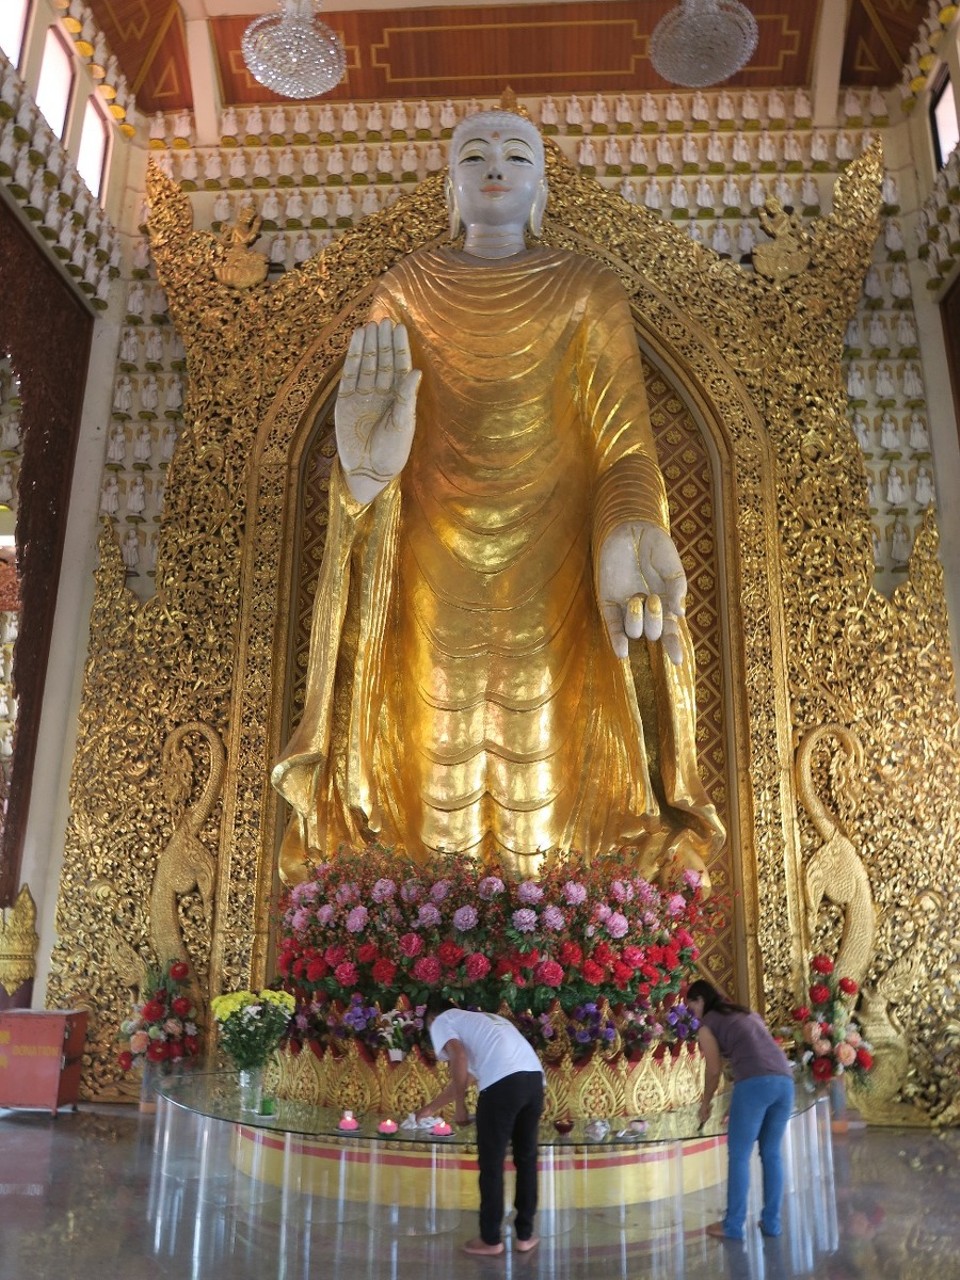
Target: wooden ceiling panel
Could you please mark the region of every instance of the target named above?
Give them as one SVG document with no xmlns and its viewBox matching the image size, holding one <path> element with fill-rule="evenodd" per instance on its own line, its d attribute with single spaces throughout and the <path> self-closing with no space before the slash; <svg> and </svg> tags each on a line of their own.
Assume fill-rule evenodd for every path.
<svg viewBox="0 0 960 1280">
<path fill-rule="evenodd" d="M 649 61 L 649 32 L 677 0 L 576 0 L 558 4 L 462 5 L 422 9 L 328 12 L 324 19 L 341 34 L 347 47 L 349 68 L 346 81 L 326 97 L 342 100 L 497 96 L 507 83 L 523 96 L 666 88 Z M 193 104 L 182 12 L 176 0 L 87 0 L 144 113 L 190 109 Z M 927 0 L 851 0 L 842 76 L 845 84 L 886 86 L 895 83 L 927 9 Z M 818 15 L 824 0 L 747 0 L 759 26 L 759 46 L 749 65 L 728 82 L 733 88 L 810 85 Z M 251 14 L 208 20 L 224 103 L 241 105 L 278 100 L 249 76 L 239 48 Z M 263 0 L 262 11 L 269 12 L 272 0 Z"/>
<path fill-rule="evenodd" d="M 139 109 L 145 114 L 190 109 L 193 99 L 181 9 L 176 0 L 86 0 L 135 95 Z"/>
<path fill-rule="evenodd" d="M 927 11 L 926 0 L 851 0 L 841 77 L 844 84 L 889 86 L 899 81 L 901 70 Z"/>
<path fill-rule="evenodd" d="M 666 88 L 649 61 L 649 35 L 658 20 L 673 6 L 673 0 L 650 0 L 641 6 L 634 0 L 604 0 L 594 3 L 469 7 L 328 13 L 324 19 L 341 34 L 348 51 L 349 68 L 346 80 L 326 97 L 336 100 L 368 100 L 498 95 L 507 83 L 520 95 L 602 92 L 621 88 L 634 91 Z M 759 47 L 751 64 L 729 82 L 735 86 L 806 85 L 819 5 L 806 0 L 751 0 L 760 30 Z M 273 99 L 245 70 L 239 44 L 250 17 L 212 18 L 211 25 L 224 102 L 240 105 Z"/>
</svg>

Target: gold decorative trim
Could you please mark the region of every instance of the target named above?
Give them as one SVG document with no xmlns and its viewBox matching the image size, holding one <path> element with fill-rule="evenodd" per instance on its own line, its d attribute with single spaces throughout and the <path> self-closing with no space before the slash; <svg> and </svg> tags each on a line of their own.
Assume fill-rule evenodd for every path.
<svg viewBox="0 0 960 1280">
<path fill-rule="evenodd" d="M 12 906 L 7 909 L 0 909 L 0 985 L 11 998 L 24 983 L 34 978 L 36 973 L 36 956 L 39 945 L 39 937 L 36 931 L 37 910 L 29 886 L 25 883 L 21 888 Z"/>
</svg>

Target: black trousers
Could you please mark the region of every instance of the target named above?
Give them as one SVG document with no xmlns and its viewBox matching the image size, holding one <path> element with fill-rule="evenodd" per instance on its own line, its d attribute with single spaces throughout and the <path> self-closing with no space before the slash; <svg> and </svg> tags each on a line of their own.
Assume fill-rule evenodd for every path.
<svg viewBox="0 0 960 1280">
<path fill-rule="evenodd" d="M 544 1102 L 543 1075 L 538 1071 L 512 1073 L 479 1093 L 476 1117 L 480 1199 L 480 1236 L 486 1244 L 500 1243 L 504 1208 L 503 1166 L 508 1144 L 512 1144 L 513 1161 L 516 1170 L 515 1227 L 518 1239 L 525 1240 L 531 1238 L 537 1203 L 537 1146 L 539 1122 Z"/>
</svg>

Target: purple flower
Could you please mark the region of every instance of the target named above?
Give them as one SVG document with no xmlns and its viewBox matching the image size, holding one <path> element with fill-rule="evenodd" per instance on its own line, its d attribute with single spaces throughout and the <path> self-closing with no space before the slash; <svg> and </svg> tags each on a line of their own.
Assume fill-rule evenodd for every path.
<svg viewBox="0 0 960 1280">
<path fill-rule="evenodd" d="M 335 895 L 337 902 L 342 905 L 355 901 L 360 897 L 357 884 L 348 882 L 341 885 L 337 890 Z"/>
<path fill-rule="evenodd" d="M 442 902 L 449 894 L 451 887 L 451 881 L 446 879 L 441 879 L 434 883 L 430 890 L 430 896 L 434 902 Z"/>
<path fill-rule="evenodd" d="M 690 889 L 695 890 L 699 888 L 701 884 L 701 877 L 700 873 L 692 869 L 686 869 L 683 874 L 683 881 Z"/>
<path fill-rule="evenodd" d="M 512 922 L 515 929 L 520 932 L 530 932 L 534 930 L 537 924 L 537 912 L 528 908 L 522 908 L 513 912 L 512 917 Z"/>
<path fill-rule="evenodd" d="M 346 925 L 347 931 L 353 933 L 358 933 L 362 931 L 368 922 L 369 917 L 367 909 L 363 905 L 358 905 L 350 910 L 347 916 Z"/>
<path fill-rule="evenodd" d="M 372 897 L 374 902 L 380 903 L 384 903 L 393 898 L 396 893 L 396 884 L 392 879 L 386 878 L 382 878 L 377 880 L 372 889 Z"/>
<path fill-rule="evenodd" d="M 484 878 L 479 882 L 478 889 L 479 896 L 485 901 L 489 901 L 504 892 L 504 883 L 499 877 L 489 876 Z"/>
<path fill-rule="evenodd" d="M 310 880 L 294 886 L 291 892 L 291 902 L 295 905 L 300 905 L 306 902 L 312 901 L 315 897 L 318 890 L 318 885 Z"/>
<path fill-rule="evenodd" d="M 667 900 L 666 907 L 668 916 L 675 916 L 680 914 L 684 911 L 686 904 L 684 897 L 677 893 L 670 895 Z"/>
<path fill-rule="evenodd" d="M 629 882 L 625 882 L 618 880 L 614 880 L 610 886 L 610 891 L 611 895 L 617 902 L 621 903 L 630 901 L 634 895 L 633 887 Z"/>
<path fill-rule="evenodd" d="M 549 905 L 542 911 L 542 920 L 544 927 L 552 931 L 559 931 L 565 928 L 566 924 L 566 919 L 561 909 L 554 905 Z"/>
<path fill-rule="evenodd" d="M 319 907 L 316 914 L 317 922 L 322 926 L 327 926 L 333 921 L 335 914 L 335 909 L 331 904 L 325 903 Z"/>
<path fill-rule="evenodd" d="M 417 925 L 421 927 L 434 927 L 440 923 L 441 918 L 441 914 L 437 907 L 432 903 L 424 903 L 419 909 L 417 920 Z"/>
<path fill-rule="evenodd" d="M 612 912 L 606 920 L 605 925 L 606 930 L 609 935 L 614 938 L 622 938 L 628 931 L 629 925 L 626 917 L 621 912 Z"/>
<path fill-rule="evenodd" d="M 653 904 L 657 899 L 658 893 L 654 886 L 642 878 L 638 878 L 635 882 L 637 896 L 639 901 L 645 905 Z"/>
<path fill-rule="evenodd" d="M 659 923 L 659 919 L 656 913 L 652 911 L 644 911 L 642 918 L 644 925 L 649 928 L 653 928 L 657 927 Z"/>
<path fill-rule="evenodd" d="M 612 909 L 606 904 L 601 904 L 596 908 L 595 919 L 601 923 L 605 923 L 608 920 L 612 913 Z"/>
<path fill-rule="evenodd" d="M 306 907 L 301 906 L 290 916 L 290 924 L 293 929 L 299 931 L 304 929 L 307 925 L 310 919 L 310 912 Z"/>
<path fill-rule="evenodd" d="M 401 886 L 400 895 L 404 902 L 409 903 L 414 903 L 420 900 L 423 894 L 423 888 L 420 882 L 415 879 L 409 879 Z"/>
<path fill-rule="evenodd" d="M 531 881 L 525 881 L 518 886 L 517 895 L 518 900 L 525 905 L 531 905 L 539 903 L 543 897 L 543 891 L 538 883 Z"/>
<path fill-rule="evenodd" d="M 578 905 L 583 903 L 587 897 L 587 892 L 585 887 L 580 883 L 573 881 L 567 881 L 563 887 L 563 892 L 566 902 L 570 905 Z"/>
<path fill-rule="evenodd" d="M 465 933 L 476 926 L 478 918 L 476 909 L 470 905 L 465 905 L 456 910 L 453 916 L 453 923 L 456 929 Z"/>
</svg>

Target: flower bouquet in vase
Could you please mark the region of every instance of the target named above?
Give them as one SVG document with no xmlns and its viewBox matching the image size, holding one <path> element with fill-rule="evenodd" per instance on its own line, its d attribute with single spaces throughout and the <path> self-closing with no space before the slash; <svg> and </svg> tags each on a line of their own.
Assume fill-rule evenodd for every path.
<svg viewBox="0 0 960 1280">
<path fill-rule="evenodd" d="M 147 1112 L 154 1112 L 156 1088 L 160 1077 L 198 1054 L 201 1048 L 196 1009 L 189 991 L 189 966 L 181 960 L 170 960 L 161 969 L 148 969 L 143 986 L 142 998 L 133 1008 L 131 1015 L 121 1023 L 120 1038 L 127 1044 L 117 1057 L 121 1070 L 128 1071 L 138 1067 L 141 1071 L 140 1109 Z"/>
<path fill-rule="evenodd" d="M 288 992 L 265 989 L 258 992 L 246 990 L 216 996 L 211 1002 L 211 1010 L 216 1021 L 220 1043 L 237 1070 L 241 1109 L 256 1114 L 261 1112 L 264 1068 L 286 1033 L 294 1013 L 295 1000 Z"/>
<path fill-rule="evenodd" d="M 379 1029 L 381 1043 L 386 1047 L 390 1061 L 398 1062 L 402 1060 L 414 1045 L 418 1044 L 423 1033 L 425 1005 L 411 1006 L 406 997 L 401 997 L 395 1009 L 380 1014 Z"/>
<path fill-rule="evenodd" d="M 873 1066 L 872 1047 L 864 1039 L 852 1012 L 859 985 L 851 978 L 838 975 L 834 961 L 823 953 L 812 958 L 808 1002 L 792 1010 L 793 1035 L 802 1069 L 814 1085 L 828 1085 L 850 1073 L 862 1084 Z"/>
</svg>

